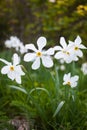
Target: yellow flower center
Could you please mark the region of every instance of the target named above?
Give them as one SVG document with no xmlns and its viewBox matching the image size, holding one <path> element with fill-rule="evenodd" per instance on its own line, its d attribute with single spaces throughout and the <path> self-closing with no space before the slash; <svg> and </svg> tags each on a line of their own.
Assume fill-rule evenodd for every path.
<svg viewBox="0 0 87 130">
<path fill-rule="evenodd" d="M 36 55 L 37 56 L 39 57 L 43 55 L 42 54 L 41 52 L 37 52 Z"/>
<path fill-rule="evenodd" d="M 10 71 L 14 71 L 14 66 L 10 66 Z"/>
<path fill-rule="evenodd" d="M 68 55 L 71 53 L 67 52 L 65 53 Z"/>
<path fill-rule="evenodd" d="M 67 84 L 68 85 L 72 84 L 68 81 Z"/>
<path fill-rule="evenodd" d="M 61 51 L 64 53 L 68 55 L 71 54 L 67 51 Z"/>
<path fill-rule="evenodd" d="M 74 49 L 75 50 L 76 50 L 80 49 L 76 46 Z"/>
</svg>

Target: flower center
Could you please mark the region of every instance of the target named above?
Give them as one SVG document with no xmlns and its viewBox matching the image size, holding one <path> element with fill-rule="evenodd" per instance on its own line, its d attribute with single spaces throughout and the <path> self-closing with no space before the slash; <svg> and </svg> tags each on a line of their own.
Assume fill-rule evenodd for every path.
<svg viewBox="0 0 87 130">
<path fill-rule="evenodd" d="M 42 55 L 42 53 L 41 52 L 37 52 L 36 55 L 36 56 L 41 57 Z"/>
<path fill-rule="evenodd" d="M 68 55 L 71 53 L 67 52 L 65 53 Z"/>
<path fill-rule="evenodd" d="M 70 85 L 71 84 L 68 80 L 67 84 Z"/>
<path fill-rule="evenodd" d="M 63 50 L 62 52 L 68 55 L 69 55 L 71 54 L 67 51 L 65 51 Z"/>
<path fill-rule="evenodd" d="M 76 50 L 80 49 L 76 46 L 74 49 L 75 50 Z"/>
<path fill-rule="evenodd" d="M 14 66 L 10 66 L 10 71 L 14 71 Z"/>
</svg>

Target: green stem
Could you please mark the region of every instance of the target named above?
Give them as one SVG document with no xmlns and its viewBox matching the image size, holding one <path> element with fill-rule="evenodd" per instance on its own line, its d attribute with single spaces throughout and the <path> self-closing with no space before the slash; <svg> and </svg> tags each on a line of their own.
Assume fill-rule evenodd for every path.
<svg viewBox="0 0 87 130">
<path fill-rule="evenodd" d="M 72 74 L 74 74 L 75 70 L 75 62 L 73 60 L 72 67 Z"/>
<path fill-rule="evenodd" d="M 67 103 L 67 86 L 65 86 L 65 100 Z"/>
<path fill-rule="evenodd" d="M 55 81 L 56 93 L 58 96 L 60 84 L 59 81 L 59 76 L 57 67 L 55 65 L 55 72 L 56 78 L 55 76 Z"/>
</svg>

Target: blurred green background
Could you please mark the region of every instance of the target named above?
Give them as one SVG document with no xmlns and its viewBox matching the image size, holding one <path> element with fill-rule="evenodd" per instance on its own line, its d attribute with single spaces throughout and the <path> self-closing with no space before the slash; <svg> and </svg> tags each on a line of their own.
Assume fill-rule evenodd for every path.
<svg viewBox="0 0 87 130">
<path fill-rule="evenodd" d="M 4 41 L 8 39 L 9 39 L 10 36 L 17 36 L 20 40 L 24 42 L 24 44 L 32 42 L 35 42 L 38 37 L 43 35 L 44 37 L 45 35 L 49 42 L 48 45 L 53 45 L 58 44 L 60 35 L 61 36 L 64 36 L 68 41 L 68 39 L 73 40 L 75 39 L 77 35 L 80 35 L 83 41 L 83 45 L 87 45 L 87 6 L 87 0 L 55 0 L 55 2 L 50 2 L 50 0 L 0 0 L 0 49 L 4 48 Z"/>
</svg>

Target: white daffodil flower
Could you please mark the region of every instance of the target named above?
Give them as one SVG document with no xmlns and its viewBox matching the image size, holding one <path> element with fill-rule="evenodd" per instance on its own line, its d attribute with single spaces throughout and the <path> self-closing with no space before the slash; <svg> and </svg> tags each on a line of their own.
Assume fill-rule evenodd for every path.
<svg viewBox="0 0 87 130">
<path fill-rule="evenodd" d="M 54 48 L 55 51 L 59 51 L 55 54 L 55 56 L 54 56 L 56 59 L 63 59 L 66 63 L 71 63 L 72 62 L 72 58 L 73 58 L 72 53 L 70 52 L 70 50 L 69 50 L 71 47 L 70 47 L 70 44 L 67 45 L 67 43 L 66 43 L 65 38 L 63 37 L 60 38 L 60 44 L 61 44 L 61 46 L 56 46 Z M 61 47 L 62 46 L 62 47 Z"/>
<path fill-rule="evenodd" d="M 82 53 L 81 49 L 87 49 L 82 43 L 81 45 L 82 40 L 81 40 L 80 36 L 77 36 L 77 37 L 74 42 L 70 41 L 69 40 L 70 47 L 71 45 L 70 52 L 72 53 L 73 57 L 73 61 L 77 61 L 79 58 L 77 57 L 83 57 L 83 53 Z"/>
<path fill-rule="evenodd" d="M 23 54 L 27 52 L 27 50 L 21 41 L 15 36 L 12 36 L 11 35 L 10 40 L 6 40 L 5 42 L 5 46 L 8 48 L 13 48 L 17 51 L 18 51 L 22 54 Z"/>
<path fill-rule="evenodd" d="M 67 73 L 69 74 L 65 74 L 63 78 L 64 82 L 63 81 L 63 85 L 68 85 L 72 87 L 70 88 L 73 88 L 77 86 L 77 82 L 79 78 L 80 77 L 76 75 L 71 77 L 71 73 Z"/>
<path fill-rule="evenodd" d="M 16 53 L 15 53 L 12 58 L 13 62 L 13 63 L 7 61 L 1 58 L 0 57 L 0 61 L 1 61 L 6 64 L 1 70 L 2 75 L 3 74 L 7 74 L 8 78 L 10 78 L 12 80 L 16 80 L 17 83 L 21 84 L 21 76 L 26 74 L 22 71 L 21 66 L 20 64 L 19 66 L 20 59 Z"/>
<path fill-rule="evenodd" d="M 87 75 L 87 62 L 85 62 L 84 64 L 83 62 L 81 69 L 84 75 Z"/>
<path fill-rule="evenodd" d="M 22 54 L 27 53 L 25 52 L 29 52 L 28 51 L 23 44 L 20 44 L 19 48 L 19 52 Z"/>
<path fill-rule="evenodd" d="M 16 36 L 12 36 L 11 35 L 10 40 L 6 40 L 5 42 L 5 46 L 8 48 L 15 48 L 17 51 L 19 49 L 20 41 Z"/>
<path fill-rule="evenodd" d="M 47 67 L 48 68 L 52 67 L 53 66 L 53 62 L 51 56 L 52 55 L 54 54 L 54 50 L 55 49 L 51 48 L 46 51 L 42 49 L 46 46 L 46 38 L 44 37 L 39 37 L 37 41 L 38 50 L 37 48 L 36 50 L 36 48 L 33 44 L 29 44 L 25 45 L 26 48 L 33 51 L 34 52 L 30 52 L 26 54 L 25 53 L 24 60 L 24 61 L 28 62 L 33 61 L 32 68 L 33 69 L 35 70 L 39 68 L 40 66 L 40 58 L 42 61 L 43 66 Z"/>
</svg>

